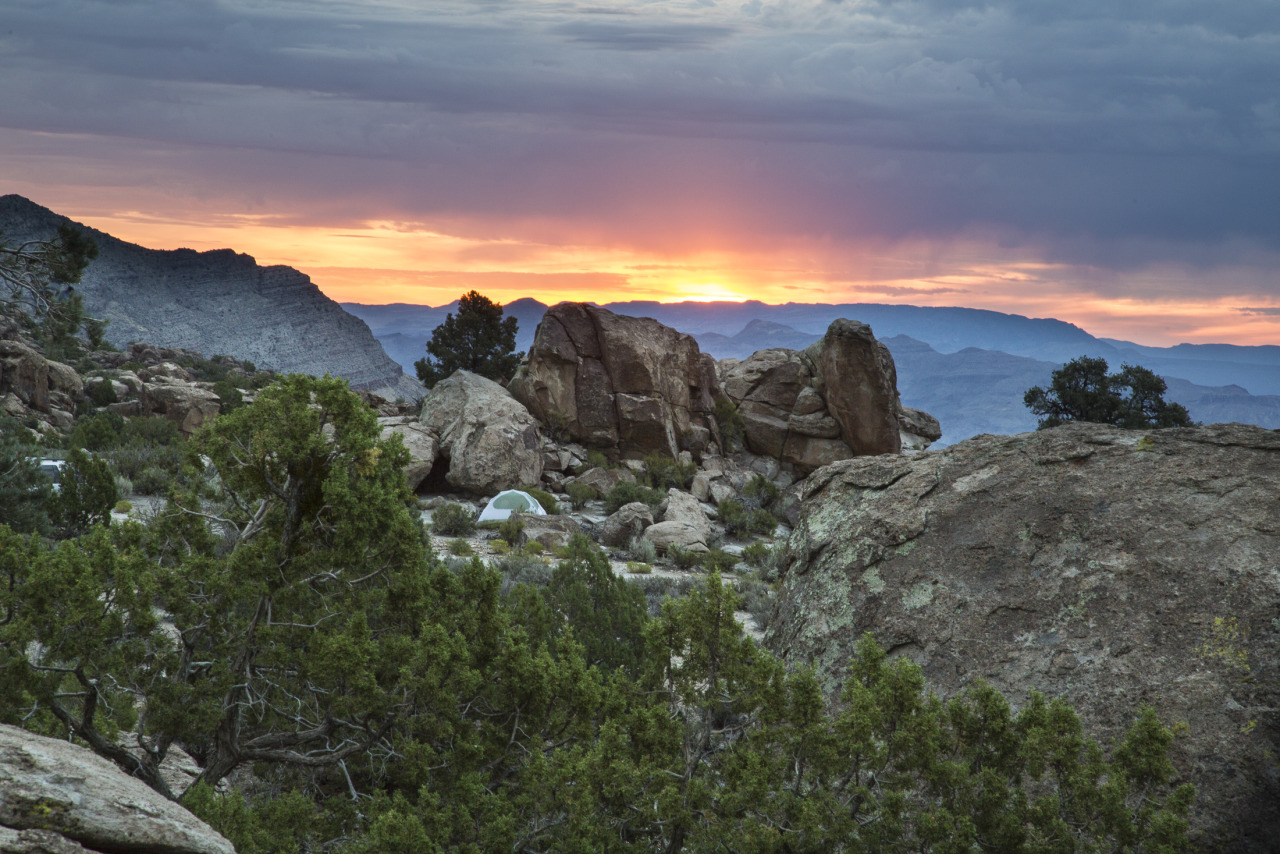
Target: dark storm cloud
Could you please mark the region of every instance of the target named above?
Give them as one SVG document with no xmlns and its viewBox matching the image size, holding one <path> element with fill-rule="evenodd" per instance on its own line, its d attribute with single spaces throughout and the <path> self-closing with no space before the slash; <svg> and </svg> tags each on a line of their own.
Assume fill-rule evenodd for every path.
<svg viewBox="0 0 1280 854">
<path fill-rule="evenodd" d="M 707 222 L 749 235 L 826 234 L 839 238 L 955 236 L 978 228 L 1011 245 L 1041 245 L 1049 256 L 1122 268 L 1166 259 L 1206 266 L 1225 262 L 1242 242 L 1280 250 L 1280 6 L 1271 0 L 1075 2 L 900 2 L 548 3 L 386 2 L 273 3 L 52 0 L 10 0 L 0 32 L 0 123 L 9 128 L 145 140 L 149 146 L 213 147 L 237 151 L 245 175 L 262 174 L 316 196 L 362 188 L 365 196 L 394 200 L 403 218 L 554 217 L 656 243 L 702 238 Z M 267 167 L 279 154 L 296 156 L 284 168 Z"/>
</svg>

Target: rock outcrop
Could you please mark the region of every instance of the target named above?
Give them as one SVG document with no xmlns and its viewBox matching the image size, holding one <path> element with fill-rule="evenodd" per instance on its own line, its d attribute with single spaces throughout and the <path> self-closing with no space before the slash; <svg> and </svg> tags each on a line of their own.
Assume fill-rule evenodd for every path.
<svg viewBox="0 0 1280 854">
<path fill-rule="evenodd" d="M 436 385 L 422 402 L 419 420 L 422 426 L 437 442 L 437 454 L 428 470 L 442 469 L 445 482 L 454 487 L 478 495 L 492 495 L 499 491 L 539 483 L 543 470 L 542 442 L 537 420 L 498 383 L 461 369 Z M 426 443 L 420 443 L 420 454 L 426 454 Z"/>
<path fill-rule="evenodd" d="M 232 845 L 195 816 L 85 748 L 0 724 L 0 851 L 137 852 L 141 854 L 235 854 Z"/>
<path fill-rule="evenodd" d="M 582 445 L 633 456 L 657 451 L 675 457 L 684 449 L 699 455 L 719 439 L 712 411 L 717 388 L 713 359 L 701 353 L 694 339 L 650 319 L 620 316 L 586 303 L 560 303 L 546 311 L 527 359 L 509 385 L 511 392 L 543 423 L 563 430 Z"/>
<path fill-rule="evenodd" d="M 849 459 L 816 471 L 805 486 L 802 516 L 789 542 L 783 585 L 766 643 L 794 664 L 817 662 L 834 687 L 861 633 L 870 632 L 893 653 L 919 662 L 933 690 L 948 696 L 981 677 L 1019 704 L 1031 688 L 1074 704 L 1091 735 L 1104 743 L 1123 732 L 1146 702 L 1181 733 L 1171 749 L 1175 766 L 1200 790 L 1192 821 L 1204 840 L 1223 850 L 1267 851 L 1280 835 L 1280 571 L 1280 434 L 1255 427 L 1223 425 L 1161 431 L 1125 431 L 1100 425 L 1075 424 L 1032 434 L 976 437 L 939 452 Z"/>
<path fill-rule="evenodd" d="M 147 249 L 77 224 L 96 242 L 100 252 L 76 287 L 89 315 L 110 321 L 105 337 L 120 348 L 132 341 L 147 341 L 159 346 L 187 348 L 210 354 L 231 354 L 279 372 L 326 373 L 347 378 L 353 387 L 370 389 L 389 399 L 423 397 L 425 390 L 386 355 L 365 324 L 320 292 L 305 274 L 286 266 L 261 267 L 250 257 L 228 249 L 202 252 L 185 249 L 165 251 Z M 22 197 L 11 195 L 0 197 L 0 230 L 7 240 L 46 239 L 69 220 Z"/>
<path fill-rule="evenodd" d="M 723 360 L 717 367 L 724 392 L 737 407 L 743 424 L 745 445 L 753 453 L 779 459 L 802 474 L 834 461 L 860 456 L 899 452 L 903 447 L 919 450 L 942 435 L 937 421 L 928 414 L 901 406 L 896 386 L 896 373 L 891 355 L 866 324 L 840 318 L 832 323 L 824 337 L 803 352 L 778 348 L 758 351 L 745 360 Z"/>
</svg>

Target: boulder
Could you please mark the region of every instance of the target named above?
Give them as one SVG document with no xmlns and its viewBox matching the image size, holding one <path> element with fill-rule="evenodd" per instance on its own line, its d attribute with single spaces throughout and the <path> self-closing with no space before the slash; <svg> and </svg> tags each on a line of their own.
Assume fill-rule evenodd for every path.
<svg viewBox="0 0 1280 854">
<path fill-rule="evenodd" d="M 190 435 L 219 413 L 221 403 L 220 398 L 211 391 L 174 380 L 166 382 L 148 382 L 143 385 L 142 409 L 149 414 L 159 415 L 175 422 L 183 433 Z"/>
<path fill-rule="evenodd" d="M 525 523 L 519 538 L 521 544 L 533 541 L 539 542 L 548 550 L 565 547 L 575 534 L 582 533 L 582 528 L 577 522 L 568 516 L 554 515 L 513 514 Z"/>
<path fill-rule="evenodd" d="M 84 383 L 78 372 L 72 366 L 59 362 L 47 360 L 49 390 L 62 392 L 73 399 L 79 396 L 84 390 Z"/>
<path fill-rule="evenodd" d="M 12 726 L 0 725 L 0 829 L 0 850 L 64 852 L 81 850 L 141 852 L 145 854 L 235 854 L 230 843 L 193 815 L 88 750 L 64 741 L 38 736 Z"/>
<path fill-rule="evenodd" d="M 31 409 L 46 413 L 49 405 L 49 369 L 47 360 L 35 350 L 16 340 L 0 340 L 0 394 L 13 393 Z"/>
<path fill-rule="evenodd" d="M 636 478 L 632 472 L 624 468 L 603 469 L 598 467 L 589 470 L 567 482 L 570 483 L 580 483 L 595 488 L 601 496 L 607 495 L 610 490 L 622 483 L 636 483 Z"/>
<path fill-rule="evenodd" d="M 605 546 L 620 547 L 626 546 L 634 538 L 643 534 L 646 529 L 655 522 L 649 506 L 641 502 L 633 502 L 624 505 L 602 522 L 598 534 L 599 541 Z"/>
<path fill-rule="evenodd" d="M 816 663 L 833 689 L 863 632 L 871 632 L 884 647 L 919 662 L 932 690 L 949 696 L 982 677 L 1020 706 L 1032 688 L 1076 707 L 1089 734 L 1104 745 L 1123 733 L 1145 703 L 1181 733 L 1170 750 L 1178 775 L 1199 789 L 1191 820 L 1201 842 L 1223 851 L 1269 851 L 1280 836 L 1280 779 L 1274 757 L 1280 754 L 1280 571 L 1275 560 L 1280 551 L 1280 433 L 1245 425 L 1220 425 L 1159 431 L 1126 431 L 1102 425 L 1072 424 L 1026 435 L 976 437 L 935 453 L 855 458 L 817 470 L 806 482 L 799 521 L 788 542 L 783 583 L 765 642 L 792 665 Z"/>
<path fill-rule="evenodd" d="M 714 360 L 701 353 L 695 340 L 654 320 L 621 316 L 587 303 L 561 303 L 547 310 L 538 328 L 529 356 L 509 385 L 512 394 L 543 423 L 556 426 L 585 446 L 633 454 L 659 452 L 674 457 L 683 449 L 702 454 L 719 436 L 711 411 L 717 392 Z"/>
<path fill-rule="evenodd" d="M 711 534 L 711 525 L 704 511 L 696 498 L 689 493 L 673 488 L 668 490 L 668 495 L 661 510 L 661 522 L 677 522 L 686 524 L 698 531 L 704 540 Z"/>
<path fill-rule="evenodd" d="M 427 427 L 411 416 L 392 416 L 378 419 L 381 427 L 381 438 L 385 440 L 393 434 L 399 434 L 411 457 L 410 461 L 404 470 L 410 490 L 416 490 L 431 472 L 438 454 L 437 440 Z"/>
<path fill-rule="evenodd" d="M 898 398 L 895 366 L 887 348 L 875 339 L 868 325 L 840 318 L 832 323 L 824 337 L 804 352 L 777 348 L 758 351 L 745 360 L 726 359 L 718 364 L 720 382 L 725 394 L 736 406 L 743 425 L 744 443 L 750 453 L 778 460 L 801 477 L 826 464 L 856 456 L 900 452 L 905 434 L 912 449 L 922 449 L 942 435 L 935 419 L 923 412 L 902 407 Z"/>
<path fill-rule="evenodd" d="M 422 426 L 437 440 L 437 465 L 447 460 L 446 481 L 454 487 L 478 495 L 491 495 L 499 491 L 539 483 L 543 470 L 542 441 L 537 422 L 524 407 L 496 382 L 461 369 L 437 384 L 422 401 L 419 418 Z"/>
<path fill-rule="evenodd" d="M 816 369 L 818 386 L 829 413 L 839 425 L 839 436 L 857 456 L 899 452 L 902 446 L 898 422 L 899 404 L 894 363 L 888 348 L 874 337 L 869 325 L 852 320 L 838 318 L 829 327 L 823 339 L 808 349 Z"/>
<path fill-rule="evenodd" d="M 671 546 L 676 546 L 684 550 L 699 553 L 708 552 L 707 533 L 698 526 L 682 521 L 663 521 L 648 527 L 644 532 L 643 537 L 653 543 L 659 553 L 665 553 Z"/>
</svg>

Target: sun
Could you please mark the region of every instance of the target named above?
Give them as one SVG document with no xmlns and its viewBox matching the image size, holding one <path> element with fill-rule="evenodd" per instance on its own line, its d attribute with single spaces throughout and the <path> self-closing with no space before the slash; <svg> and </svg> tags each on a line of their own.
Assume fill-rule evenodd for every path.
<svg viewBox="0 0 1280 854">
<path fill-rule="evenodd" d="M 731 302 L 738 303 L 746 301 L 750 298 L 739 293 L 732 288 L 717 282 L 690 282 L 671 285 L 668 295 L 658 299 L 662 303 L 670 303 L 690 301 L 703 302 Z"/>
</svg>

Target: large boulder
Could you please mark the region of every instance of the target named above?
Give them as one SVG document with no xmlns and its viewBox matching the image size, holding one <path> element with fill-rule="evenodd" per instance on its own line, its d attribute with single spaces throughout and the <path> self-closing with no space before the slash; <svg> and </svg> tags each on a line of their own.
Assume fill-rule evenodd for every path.
<svg viewBox="0 0 1280 854">
<path fill-rule="evenodd" d="M 35 350 L 23 343 L 15 340 L 0 340 L 0 394 L 13 393 L 30 409 L 46 413 L 49 408 L 49 366 L 47 360 Z"/>
<path fill-rule="evenodd" d="M 650 507 L 642 502 L 632 502 L 622 506 L 601 523 L 598 534 L 599 541 L 605 546 L 620 547 L 628 545 L 632 539 L 639 536 L 655 522 Z"/>
<path fill-rule="evenodd" d="M 561 303 L 547 310 L 538 328 L 529 356 L 509 385 L 511 391 L 542 423 L 555 426 L 586 446 L 635 455 L 658 452 L 674 457 L 683 449 L 700 454 L 719 438 L 711 413 L 717 390 L 714 360 L 700 352 L 695 339 L 650 319 L 621 316 L 586 303 Z"/>
<path fill-rule="evenodd" d="M 144 854 L 235 854 L 232 845 L 195 816 L 85 748 L 0 724 L 0 851 L 78 851 L 140 852 Z"/>
<path fill-rule="evenodd" d="M 1159 431 L 1125 431 L 1101 425 L 1073 424 L 1027 435 L 976 437 L 936 453 L 854 458 L 824 468 L 809 476 L 799 523 L 789 540 L 782 588 L 765 642 L 793 665 L 817 663 L 833 689 L 863 632 L 870 632 L 893 653 L 919 662 L 932 690 L 950 696 L 981 677 L 1020 705 L 1032 689 L 1067 700 L 1078 710 L 1090 735 L 1105 744 L 1123 732 L 1146 703 L 1181 734 L 1170 750 L 1179 775 L 1198 786 L 1192 826 L 1217 850 L 1270 851 L 1280 833 L 1280 595 L 1280 523 L 1280 433 L 1241 424 Z"/>
<path fill-rule="evenodd" d="M 143 383 L 142 408 L 147 413 L 162 416 L 176 423 L 183 433 L 190 435 L 218 414 L 222 403 L 217 394 L 207 389 L 177 380 L 161 381 L 168 378 L 157 377 L 157 381 Z"/>
<path fill-rule="evenodd" d="M 453 487 L 478 495 L 491 495 L 501 490 L 539 483 L 543 470 L 542 442 L 538 424 L 526 408 L 496 382 L 461 369 L 436 385 L 422 402 L 419 418 L 422 425 L 437 441 L 436 467 L 447 463 L 445 479 Z"/>
<path fill-rule="evenodd" d="M 900 409 L 893 358 L 887 347 L 876 339 L 869 325 L 848 319 L 837 319 L 831 324 L 823 338 L 806 351 L 815 366 L 818 390 L 832 418 L 838 423 L 840 437 L 856 456 L 900 452 L 901 444 L 898 416 Z"/>
<path fill-rule="evenodd" d="M 410 461 L 404 470 L 408 485 L 411 490 L 416 490 L 429 475 L 437 458 L 438 444 L 436 436 L 414 416 L 385 416 L 378 419 L 381 430 L 380 436 L 384 441 L 392 435 L 399 435 L 410 454 Z"/>
</svg>

